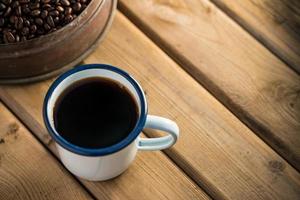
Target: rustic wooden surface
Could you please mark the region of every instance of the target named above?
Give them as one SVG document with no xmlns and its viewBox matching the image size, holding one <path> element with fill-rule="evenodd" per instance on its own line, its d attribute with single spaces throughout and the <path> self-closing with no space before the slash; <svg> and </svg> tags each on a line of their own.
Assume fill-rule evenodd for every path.
<svg viewBox="0 0 300 200">
<path fill-rule="evenodd" d="M 36 199 L 92 199 L 84 189 L 79 185 L 78 181 L 59 164 L 57 160 L 50 155 L 50 154 L 31 134 L 3 105 L 0 100 L 0 199 L 6 200 L 21 199 L 25 200 Z"/>
<path fill-rule="evenodd" d="M 300 171 L 300 77 L 231 19 L 227 16 L 213 4 L 207 0 L 142 0 L 138 1 L 132 0 L 121 0 L 121 10 L 154 41 L 160 46 L 197 80 L 202 84 L 219 100 L 257 134 Z"/>
<path fill-rule="evenodd" d="M 172 163 L 166 156 L 159 152 L 145 152 L 138 155 L 136 162 L 131 166 L 129 170 L 119 178 L 111 181 L 93 183 L 88 181 L 80 180 L 92 193 L 92 194 L 100 199 L 121 199 L 125 197 L 129 199 L 163 199 L 167 197 L 169 199 L 206 199 L 208 198 L 206 194 L 202 192 L 200 188 L 175 166 Z M 0 96 L 14 112 L 19 113 L 20 118 L 30 127 L 34 134 L 38 137 L 56 154 L 52 141 L 44 128 L 41 113 L 43 99 L 48 88 L 52 81 L 51 80 L 41 83 L 34 84 L 23 86 L 3 86 L 0 90 Z M 118 27 L 119 23 L 115 23 L 113 28 Z M 119 34 L 114 34 L 114 37 L 117 38 Z M 120 21 L 117 17 L 116 22 Z"/>
<path fill-rule="evenodd" d="M 176 121 L 181 129 L 180 139 L 174 147 L 163 152 L 140 152 L 134 162 L 126 172 L 113 180 L 102 182 L 90 182 L 72 176 L 53 156 L 58 156 L 53 142 L 44 127 L 41 112 L 44 95 L 54 79 L 28 85 L 0 86 L 0 98 L 7 108 L 0 104 L 0 136 L 6 134 L 5 129 L 12 121 L 18 123 L 26 136 L 19 145 L 11 143 L 0 144 L 0 155 L 7 152 L 10 166 L 22 166 L 25 157 L 31 161 L 14 175 L 31 199 L 51 199 L 55 194 L 62 198 L 68 195 L 73 195 L 73 188 L 79 187 L 75 197 L 102 199 L 277 199 L 300 199 L 300 175 L 296 168 L 300 168 L 299 163 L 300 97 L 299 92 L 300 80 L 298 75 L 271 53 L 260 43 L 214 5 L 207 1 L 153 0 L 149 1 L 143 0 L 137 1 L 121 0 L 120 10 L 124 13 L 118 12 L 110 32 L 102 44 L 83 62 L 88 63 L 109 63 L 125 69 L 139 81 L 145 90 L 149 106 L 149 113 L 164 116 Z M 35 175 L 45 181 L 51 176 L 51 185 L 47 185 L 48 196 L 35 196 L 35 192 L 47 190 L 41 187 L 33 188 L 29 174 L 35 167 L 45 165 L 55 169 L 50 174 L 45 168 Z M 2 165 L 0 161 L 0 200 L 3 186 L 17 187 L 18 183 L 2 177 Z M 149 137 L 160 135 L 157 131 L 145 130 L 145 134 Z M 34 152 L 29 156 L 22 151 L 31 147 Z M 65 180 L 71 182 L 64 191 Z M 52 181 L 62 176 L 64 181 Z M 14 115 L 30 130 L 24 128 Z M 7 170 L 18 170 L 5 165 Z M 45 148 L 40 145 L 38 139 L 44 144 Z M 19 195 L 13 199 L 22 199 Z"/>
<path fill-rule="evenodd" d="M 163 154 L 159 152 L 143 152 L 137 156 L 136 160 L 126 172 L 116 179 L 110 181 L 100 182 L 92 182 L 79 179 L 79 181 L 89 189 L 93 196 L 102 199 L 153 199 L 162 199 L 166 198 L 175 199 L 209 199 L 209 197 L 191 180 Z M 48 87 L 51 84 L 52 80 L 48 80 L 41 83 L 15 87 L 4 87 L 0 88 L 0 97 L 15 113 L 19 113 L 19 116 L 39 139 L 57 156 L 58 156 L 56 149 L 53 142 L 47 133 L 44 127 L 41 113 L 43 100 Z"/>
<path fill-rule="evenodd" d="M 299 73 L 300 73 L 300 0 L 244 0 L 240 1 L 232 0 L 211 0 L 217 5 L 253 35 L 267 47 L 285 62 L 287 63 Z"/>
</svg>

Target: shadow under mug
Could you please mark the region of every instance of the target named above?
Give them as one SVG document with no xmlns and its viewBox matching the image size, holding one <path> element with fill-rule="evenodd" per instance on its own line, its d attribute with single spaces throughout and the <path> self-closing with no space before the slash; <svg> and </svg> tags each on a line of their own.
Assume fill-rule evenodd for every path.
<svg viewBox="0 0 300 200">
<path fill-rule="evenodd" d="M 110 179 L 116 177 L 126 170 L 134 159 L 138 150 L 162 150 L 170 147 L 176 142 L 179 135 L 179 129 L 176 123 L 168 119 L 162 117 L 147 115 L 147 104 L 144 92 L 138 82 L 127 73 L 119 68 L 104 64 L 90 64 L 88 65 L 83 65 L 66 72 L 56 79 L 49 89 L 44 100 L 43 111 L 43 116 L 46 127 L 55 142 L 61 160 L 67 169 L 77 176 L 88 180 L 99 181 Z M 69 86 L 75 82 L 90 77 L 105 77 L 116 81 L 120 83 L 130 91 L 138 105 L 139 115 L 136 125 L 126 138 L 117 143 L 107 147 L 96 149 L 91 149 L 78 146 L 71 143 L 64 139 L 56 130 L 54 124 L 54 107 L 58 98 Z M 144 128 L 158 129 L 169 133 L 165 136 L 156 138 L 144 138 L 138 137 Z"/>
</svg>

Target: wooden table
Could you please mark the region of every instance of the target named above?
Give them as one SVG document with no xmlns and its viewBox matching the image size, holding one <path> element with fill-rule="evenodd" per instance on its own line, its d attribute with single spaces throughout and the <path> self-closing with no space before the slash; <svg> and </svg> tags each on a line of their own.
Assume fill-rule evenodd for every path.
<svg viewBox="0 0 300 200">
<path fill-rule="evenodd" d="M 181 129 L 181 135 L 177 144 L 170 149 L 162 152 L 140 152 L 131 167 L 121 176 L 113 180 L 102 182 L 90 182 L 75 177 L 64 168 L 58 159 L 55 147 L 43 124 L 41 112 L 42 104 L 45 93 L 54 79 L 28 85 L 0 86 L 0 199 L 170 199 L 300 199 L 300 33 L 300 8 L 299 1 L 259 0 L 237 1 L 231 0 L 120 0 L 118 11 L 111 29 L 104 41 L 83 63 L 109 63 L 120 67 L 132 74 L 145 89 L 149 105 L 149 113 L 165 116 L 176 121 Z M 162 134 L 154 131 L 144 131 L 145 136 L 156 136 Z"/>
</svg>

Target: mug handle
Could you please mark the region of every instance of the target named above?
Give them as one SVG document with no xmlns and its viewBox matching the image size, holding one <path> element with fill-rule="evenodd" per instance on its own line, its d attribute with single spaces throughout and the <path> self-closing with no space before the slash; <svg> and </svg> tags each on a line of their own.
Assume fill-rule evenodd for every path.
<svg viewBox="0 0 300 200">
<path fill-rule="evenodd" d="M 145 127 L 143 128 L 147 128 L 160 130 L 168 133 L 170 134 L 162 137 L 154 138 L 138 138 L 138 142 L 137 147 L 140 150 L 151 151 L 156 150 L 160 150 L 168 148 L 172 146 L 177 140 L 179 136 L 179 129 L 176 123 L 175 122 L 165 118 L 151 115 L 148 115 L 146 120 Z"/>
</svg>

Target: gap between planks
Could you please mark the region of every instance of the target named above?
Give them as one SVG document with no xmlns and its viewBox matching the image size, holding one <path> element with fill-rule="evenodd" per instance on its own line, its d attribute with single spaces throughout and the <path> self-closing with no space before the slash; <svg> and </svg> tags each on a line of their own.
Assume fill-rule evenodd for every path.
<svg viewBox="0 0 300 200">
<path fill-rule="evenodd" d="M 297 0 L 291 0 L 285 1 L 275 0 L 269 1 L 270 5 L 268 5 L 268 0 L 261 0 L 261 2 L 256 2 L 252 0 L 246 1 L 217 0 L 209 0 L 213 3 L 237 23 L 246 31 L 263 44 L 267 49 L 298 74 L 300 74 L 300 34 L 297 39 L 294 35 L 300 32 L 299 28 L 296 27 L 300 25 L 300 2 Z M 288 15 L 286 9 L 293 14 Z M 298 15 L 298 21 L 296 17 L 294 17 Z M 287 16 L 281 16 L 282 14 Z"/>
</svg>

